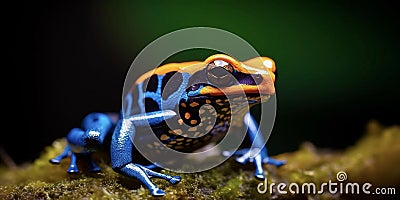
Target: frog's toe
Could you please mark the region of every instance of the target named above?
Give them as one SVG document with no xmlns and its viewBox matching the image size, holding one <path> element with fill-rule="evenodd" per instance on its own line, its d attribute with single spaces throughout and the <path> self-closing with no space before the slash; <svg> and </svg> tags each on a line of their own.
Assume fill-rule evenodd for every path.
<svg viewBox="0 0 400 200">
<path fill-rule="evenodd" d="M 74 174 L 79 173 L 79 169 L 75 166 L 75 167 L 70 166 L 67 171 L 67 173 L 72 174 Z"/>
<path fill-rule="evenodd" d="M 222 155 L 226 157 L 230 157 L 230 156 L 234 155 L 234 151 L 230 151 L 226 150 L 227 151 L 223 151 L 222 154 Z"/>
<path fill-rule="evenodd" d="M 172 178 L 168 181 L 172 184 L 176 184 L 180 182 L 181 181 L 181 177 L 179 176 L 172 176 Z"/>
<path fill-rule="evenodd" d="M 286 164 L 286 160 L 279 160 L 268 157 L 267 157 L 263 159 L 263 163 L 266 164 L 271 164 L 277 166 L 275 167 L 279 167 L 285 164 Z"/>
<path fill-rule="evenodd" d="M 150 191 L 152 195 L 153 196 L 157 197 L 164 196 L 166 193 L 162 190 L 156 187 L 152 189 L 150 189 Z"/>
<path fill-rule="evenodd" d="M 241 164 L 246 164 L 249 160 L 249 156 L 245 155 L 244 155 L 240 157 L 238 157 L 234 160 L 237 160 L 235 161 Z"/>
<path fill-rule="evenodd" d="M 265 176 L 263 172 L 261 173 L 256 171 L 254 174 L 255 177 L 260 180 L 264 180 L 265 178 Z"/>
<path fill-rule="evenodd" d="M 244 150 L 240 150 L 235 153 L 237 155 L 241 155 L 241 156 L 236 158 L 236 160 L 238 163 L 245 164 L 250 161 L 251 162 L 253 162 L 254 158 L 250 157 L 252 156 L 252 151 L 248 149 L 242 149 Z"/>
<path fill-rule="evenodd" d="M 57 158 L 52 158 L 54 159 L 50 159 L 49 162 L 52 164 L 60 164 L 61 160 Z"/>
<path fill-rule="evenodd" d="M 60 164 L 62 159 L 63 159 L 67 157 L 71 154 L 71 150 L 69 146 L 66 146 L 61 154 L 60 154 L 53 158 L 49 160 L 50 163 L 55 164 Z"/>
</svg>

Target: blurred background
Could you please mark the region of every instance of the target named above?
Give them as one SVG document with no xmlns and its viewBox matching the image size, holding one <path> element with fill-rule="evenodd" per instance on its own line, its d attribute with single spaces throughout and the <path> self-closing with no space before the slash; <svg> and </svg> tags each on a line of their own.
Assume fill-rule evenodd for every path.
<svg viewBox="0 0 400 200">
<path fill-rule="evenodd" d="M 333 149 L 342 149 L 354 144 L 363 134 L 369 120 L 377 120 L 385 125 L 400 124 L 400 95 L 399 66 L 400 45 L 399 38 L 400 32 L 399 7 L 394 5 L 393 1 L 349 1 L 340 0 L 327 2 L 315 1 L 235 1 L 161 2 L 149 1 L 145 3 L 122 1 L 115 2 L 95 1 L 76 2 L 64 1 L 23 3 L 16 5 L 12 16 L 8 20 L 12 26 L 10 52 L 13 65 L 17 71 L 18 90 L 16 116 L 12 118 L 16 124 L 12 126 L 16 131 L 3 133 L 0 146 L 19 164 L 31 161 L 38 157 L 45 146 L 50 145 L 54 140 L 65 136 L 71 128 L 80 126 L 80 120 L 90 112 L 102 112 L 119 111 L 124 78 L 135 56 L 148 44 L 164 34 L 183 28 L 201 26 L 220 28 L 240 36 L 252 45 L 261 55 L 273 58 L 276 62 L 279 73 L 276 84 L 278 109 L 274 128 L 268 143 L 269 150 L 272 155 L 295 150 L 305 141 L 310 141 L 318 147 Z M 203 60 L 208 54 L 207 50 L 195 53 L 185 52 L 175 56 L 169 61 L 180 61 Z"/>
</svg>

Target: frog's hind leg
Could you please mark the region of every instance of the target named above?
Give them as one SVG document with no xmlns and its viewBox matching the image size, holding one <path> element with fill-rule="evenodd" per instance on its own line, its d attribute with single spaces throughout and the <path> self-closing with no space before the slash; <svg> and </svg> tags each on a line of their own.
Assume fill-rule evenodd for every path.
<svg viewBox="0 0 400 200">
<path fill-rule="evenodd" d="M 111 143 L 111 159 L 112 167 L 116 172 L 120 173 L 129 177 L 136 178 L 142 182 L 150 191 L 153 196 L 164 196 L 165 192 L 157 187 L 150 179 L 151 177 L 160 178 L 167 180 L 172 184 L 177 184 L 180 180 L 180 176 L 172 176 L 156 172 L 148 168 L 133 162 L 133 144 L 131 139 L 135 134 L 135 126 L 141 126 L 144 124 L 143 120 L 149 120 L 151 126 L 152 122 L 157 123 L 163 118 L 167 118 L 171 116 L 171 112 L 158 112 L 153 114 L 149 113 L 145 115 L 138 115 L 127 119 L 123 119 L 119 121 L 114 131 Z M 150 165 L 150 167 L 158 167 L 155 165 Z"/>
<path fill-rule="evenodd" d="M 117 172 L 129 177 L 137 178 L 139 180 L 148 188 L 153 196 L 164 196 L 165 192 L 157 187 L 150 179 L 150 175 L 146 173 L 143 166 L 141 166 L 132 162 L 133 155 L 133 144 L 129 137 L 130 133 L 135 134 L 135 129 L 133 123 L 128 119 L 122 119 L 117 125 L 114 132 L 111 143 L 111 160 L 112 168 Z"/>
</svg>

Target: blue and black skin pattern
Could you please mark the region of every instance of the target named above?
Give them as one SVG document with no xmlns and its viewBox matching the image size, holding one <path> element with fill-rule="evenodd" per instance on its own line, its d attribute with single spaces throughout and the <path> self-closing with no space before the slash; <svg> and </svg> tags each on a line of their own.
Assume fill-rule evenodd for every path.
<svg viewBox="0 0 400 200">
<path fill-rule="evenodd" d="M 118 115 L 119 119 L 115 120 L 110 114 L 102 113 L 90 113 L 82 121 L 82 127 L 72 129 L 67 136 L 68 144 L 60 155 L 49 161 L 54 164 L 59 164 L 63 158 L 70 157 L 70 163 L 67 173 L 78 173 L 77 157 L 88 159 L 91 172 L 99 172 L 101 168 L 92 161 L 92 154 L 105 146 L 109 147 L 112 168 L 117 172 L 126 176 L 138 179 L 148 188 L 153 196 L 162 196 L 166 193 L 157 187 L 149 178 L 162 178 L 174 185 L 181 180 L 180 176 L 171 176 L 156 171 L 157 165 L 141 165 L 136 158 L 140 157 L 131 140 L 140 142 L 156 153 L 164 148 L 169 148 L 183 152 L 192 152 L 210 143 L 220 141 L 231 127 L 245 127 L 252 146 L 262 150 L 255 157 L 251 157 L 250 148 L 246 148 L 230 152 L 223 152 L 228 156 L 237 156 L 237 161 L 243 164 L 250 162 L 254 163 L 255 169 L 255 177 L 261 180 L 265 178 L 262 164 L 271 164 L 277 166 L 282 166 L 286 162 L 269 158 L 262 134 L 258 134 L 258 124 L 249 112 L 243 112 L 244 105 L 253 106 L 263 102 L 274 94 L 275 66 L 274 62 L 266 57 L 255 58 L 241 63 L 228 55 L 220 54 L 215 54 L 203 61 L 167 64 L 141 76 L 124 98 L 124 107 Z M 154 134 L 165 146 L 160 146 L 146 143 L 146 137 L 150 134 Z M 244 98 L 237 97 L 233 104 L 225 94 L 236 95 L 238 86 L 246 93 Z M 216 120 L 213 124 L 200 116 L 204 111 L 216 116 Z M 238 116 L 242 119 L 240 122 L 230 123 L 233 115 Z M 207 127 L 208 132 L 202 133 L 203 128 Z M 226 93 L 221 93 L 221 88 L 225 89 Z"/>
</svg>

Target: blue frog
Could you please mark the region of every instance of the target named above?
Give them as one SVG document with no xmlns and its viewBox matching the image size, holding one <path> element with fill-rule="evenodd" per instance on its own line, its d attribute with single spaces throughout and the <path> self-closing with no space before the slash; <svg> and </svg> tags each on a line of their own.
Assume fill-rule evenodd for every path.
<svg viewBox="0 0 400 200">
<path fill-rule="evenodd" d="M 242 62 L 224 54 L 215 54 L 202 61 L 197 61 L 166 64 L 144 74 L 137 79 L 125 98 L 128 105 L 128 111 L 121 111 L 116 120 L 109 113 L 90 113 L 83 119 L 81 128 L 73 128 L 66 137 L 68 144 L 61 154 L 49 161 L 54 164 L 59 164 L 65 157 L 70 157 L 70 163 L 67 173 L 78 173 L 77 158 L 84 158 L 88 160 L 90 165 L 90 171 L 97 172 L 102 169 L 92 160 L 92 154 L 106 145 L 110 148 L 110 156 L 112 168 L 118 173 L 140 180 L 150 191 L 153 196 L 162 196 L 166 193 L 152 182 L 151 178 L 159 178 L 167 180 L 172 184 L 176 184 L 181 181 L 181 176 L 172 176 L 158 172 L 154 169 L 158 167 L 154 162 L 147 165 L 140 164 L 133 157 L 138 155 L 132 140 L 142 143 L 146 143 L 144 135 L 153 134 L 168 148 L 182 152 L 192 152 L 210 143 L 219 141 L 226 135 L 228 128 L 245 127 L 254 149 L 259 149 L 255 155 L 251 148 L 245 148 L 235 151 L 223 151 L 224 156 L 236 156 L 236 161 L 243 164 L 250 162 L 254 163 L 255 169 L 254 176 L 261 180 L 265 179 L 263 164 L 271 164 L 277 166 L 283 165 L 286 161 L 274 159 L 268 156 L 264 138 L 258 132 L 258 126 L 257 122 L 248 110 L 243 112 L 243 105 L 253 106 L 266 101 L 275 93 L 275 73 L 276 69 L 274 61 L 267 57 L 258 57 Z M 206 120 L 199 115 L 205 111 L 200 109 L 204 105 L 211 107 L 210 112 L 216 116 L 214 122 L 204 134 L 198 129 Z M 235 95 L 241 92 L 245 94 L 245 98 L 235 97 L 236 103 L 229 102 L 226 95 Z M 149 143 L 148 148 L 156 153 L 163 148 Z M 233 115 L 241 119 L 240 121 L 230 121 Z M 172 129 L 168 124 L 175 124 L 177 128 Z M 188 134 L 194 136 L 189 138 Z"/>
</svg>

